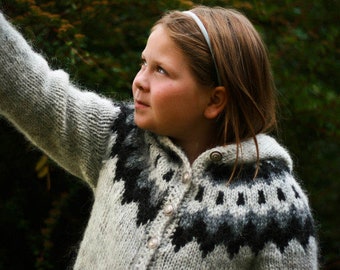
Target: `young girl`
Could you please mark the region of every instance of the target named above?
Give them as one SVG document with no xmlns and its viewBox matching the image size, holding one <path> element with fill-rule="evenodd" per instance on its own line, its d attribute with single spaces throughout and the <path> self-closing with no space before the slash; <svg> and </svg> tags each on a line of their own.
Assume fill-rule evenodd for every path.
<svg viewBox="0 0 340 270">
<path fill-rule="evenodd" d="M 70 82 L 67 74 L 60 70 L 51 70 L 42 56 L 34 52 L 19 33 L 0 15 L 0 112 L 30 140 L 68 171 L 87 182 L 93 190 L 95 199 L 90 218 L 73 269 L 317 269 L 317 247 L 315 230 L 307 198 L 292 174 L 292 161 L 287 151 L 266 133 L 276 126 L 274 86 L 265 47 L 254 27 L 243 15 L 234 10 L 218 8 L 197 7 L 188 12 L 175 11 L 165 14 L 153 27 L 145 48 L 141 55 L 141 67 L 132 84 L 134 103 L 114 102 L 90 92 L 80 90 Z"/>
</svg>

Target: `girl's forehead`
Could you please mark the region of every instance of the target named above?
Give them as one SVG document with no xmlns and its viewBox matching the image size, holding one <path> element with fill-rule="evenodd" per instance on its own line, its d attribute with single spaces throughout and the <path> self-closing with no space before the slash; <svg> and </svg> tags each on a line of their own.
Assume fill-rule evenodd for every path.
<svg viewBox="0 0 340 270">
<path fill-rule="evenodd" d="M 162 26 L 156 26 L 150 34 L 148 38 L 147 43 L 143 52 L 143 53 L 149 51 L 150 53 L 161 52 L 165 53 L 170 51 L 170 50 L 174 52 L 174 53 L 178 53 L 179 52 L 179 48 L 178 47 L 175 43 L 170 37 L 168 31 Z"/>
<path fill-rule="evenodd" d="M 159 36 L 163 36 L 165 38 L 169 37 L 169 35 L 167 31 L 165 26 L 161 24 L 157 24 L 157 25 L 153 27 L 149 35 L 148 40 L 148 41 L 155 36 L 157 37 Z"/>
</svg>

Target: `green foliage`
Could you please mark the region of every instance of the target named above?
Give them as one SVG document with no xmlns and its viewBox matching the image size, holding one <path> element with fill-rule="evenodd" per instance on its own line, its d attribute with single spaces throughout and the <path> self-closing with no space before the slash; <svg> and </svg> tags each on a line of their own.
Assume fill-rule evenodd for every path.
<svg viewBox="0 0 340 270">
<path fill-rule="evenodd" d="M 321 250 L 321 259 L 325 269 L 336 269 L 340 264 L 340 236 L 338 228 L 340 222 L 338 212 L 340 184 L 339 135 L 340 106 L 339 101 L 339 40 L 338 13 L 340 5 L 338 0 L 291 0 L 275 1 L 271 0 L 189 1 L 97 0 L 69 0 L 59 1 L 37 0 L 0 0 L 0 7 L 20 29 L 36 50 L 44 54 L 54 68 L 62 68 L 69 72 L 73 81 L 81 86 L 118 99 L 130 98 L 131 82 L 138 69 L 140 54 L 144 47 L 151 25 L 168 9 L 188 9 L 196 3 L 213 6 L 234 7 L 244 12 L 253 22 L 262 35 L 268 47 L 280 100 L 280 129 L 278 135 L 294 156 L 296 172 L 308 192 L 318 222 Z M 12 182 L 6 187 L 13 193 L 0 197 L 0 222 L 8 233 L 18 232 L 26 249 L 19 252 L 28 269 L 30 264 L 38 269 L 64 269 L 70 262 L 75 251 L 71 247 L 78 242 L 83 228 L 90 208 L 92 198 L 88 191 L 51 164 L 47 167 L 52 187 L 49 191 L 33 170 L 41 155 L 20 148 L 20 158 L 16 155 L 2 156 L 0 160 L 16 166 L 27 173 L 19 174 L 5 164 L 0 165 L 1 182 Z M 20 138 L 3 125 L 0 128 L 1 142 L 0 155 L 5 155 L 8 145 L 17 150 L 23 143 L 12 143 Z M 0 269 L 15 262 L 9 262 L 10 257 L 19 258 L 16 248 L 0 249 Z M 40 207 L 33 209 L 26 207 L 24 199 L 31 200 Z M 26 196 L 22 186 L 26 187 L 28 182 L 35 188 L 29 190 Z M 72 234 L 65 234 L 65 230 L 73 230 Z M 38 209 L 39 215 L 29 212 Z M 14 227 L 11 232 L 5 225 Z M 80 207 L 83 212 L 76 216 Z M 32 197 L 33 193 L 36 197 L 36 203 Z M 72 224 L 72 229 L 64 224 Z"/>
</svg>

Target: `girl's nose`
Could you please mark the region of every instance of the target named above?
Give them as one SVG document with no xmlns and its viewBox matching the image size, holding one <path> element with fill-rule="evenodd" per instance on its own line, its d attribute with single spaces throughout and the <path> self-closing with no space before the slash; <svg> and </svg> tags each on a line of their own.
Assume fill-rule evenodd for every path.
<svg viewBox="0 0 340 270">
<path fill-rule="evenodd" d="M 137 89 L 139 89 L 141 91 L 149 91 L 149 82 L 146 70 L 140 70 L 136 75 L 133 83 Z"/>
</svg>

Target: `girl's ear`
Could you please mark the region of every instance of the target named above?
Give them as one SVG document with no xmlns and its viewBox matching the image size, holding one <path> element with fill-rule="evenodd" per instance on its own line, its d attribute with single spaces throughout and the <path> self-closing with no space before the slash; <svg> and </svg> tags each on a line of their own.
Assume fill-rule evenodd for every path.
<svg viewBox="0 0 340 270">
<path fill-rule="evenodd" d="M 227 91 L 225 87 L 223 86 L 219 86 L 213 89 L 212 89 L 209 102 L 206 107 L 204 112 L 204 116 L 208 119 L 213 119 L 217 117 L 224 109 L 227 103 Z"/>
</svg>

